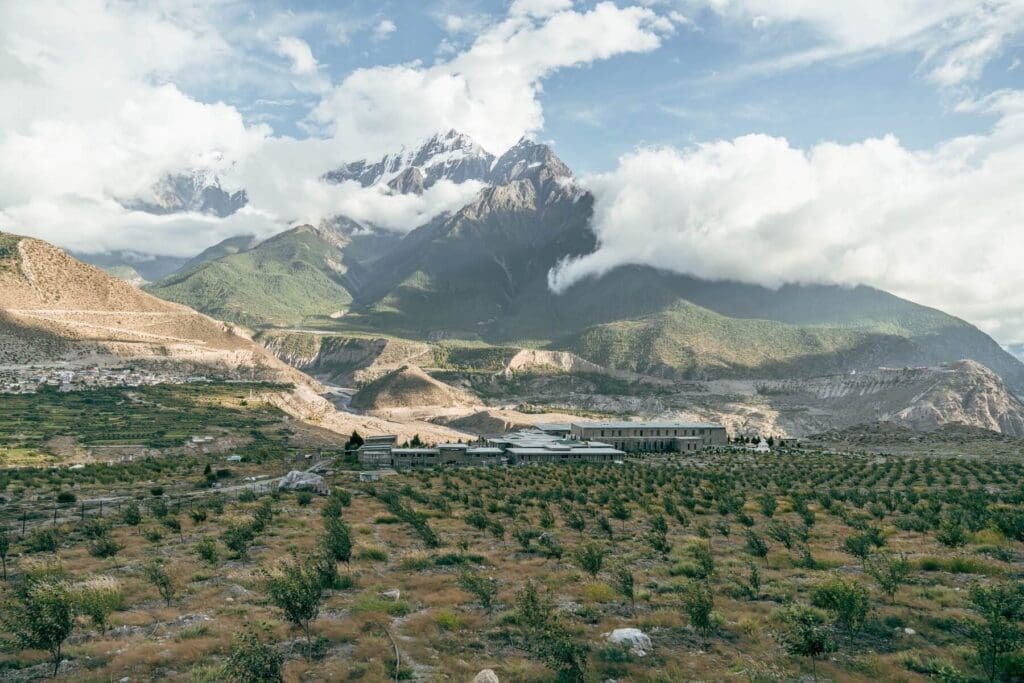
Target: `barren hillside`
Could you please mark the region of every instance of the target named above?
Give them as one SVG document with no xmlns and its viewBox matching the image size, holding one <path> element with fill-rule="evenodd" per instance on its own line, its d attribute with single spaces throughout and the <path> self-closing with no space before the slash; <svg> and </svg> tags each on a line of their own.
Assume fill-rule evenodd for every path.
<svg viewBox="0 0 1024 683">
<path fill-rule="evenodd" d="M 368 410 L 378 410 L 396 408 L 442 407 L 462 407 L 476 405 L 480 401 L 469 393 L 445 384 L 429 376 L 417 366 L 406 365 L 387 374 L 362 388 L 352 399 L 352 405 L 357 408 Z"/>
</svg>

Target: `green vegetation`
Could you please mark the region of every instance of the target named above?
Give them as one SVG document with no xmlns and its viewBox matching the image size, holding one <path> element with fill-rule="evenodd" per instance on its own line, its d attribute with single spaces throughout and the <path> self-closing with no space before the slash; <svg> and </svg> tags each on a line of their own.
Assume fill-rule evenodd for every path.
<svg viewBox="0 0 1024 683">
<path fill-rule="evenodd" d="M 87 447 L 143 446 L 149 448 L 165 448 L 183 445 L 192 437 L 228 429 L 246 432 L 265 429 L 279 423 L 283 413 L 274 407 L 241 405 L 251 390 L 264 391 L 280 390 L 285 387 L 262 384 L 215 384 L 160 385 L 136 388 L 108 388 L 62 393 L 50 388 L 35 394 L 10 395 L 3 398 L 4 410 L 0 412 L 0 464 L 11 452 L 48 452 L 48 441 L 58 437 L 72 437 L 77 444 Z"/>
<path fill-rule="evenodd" d="M 147 287 L 147 291 L 162 298 L 190 306 L 219 319 L 232 321 L 253 327 L 300 324 L 307 316 L 324 315 L 347 308 L 353 299 L 345 287 L 341 251 L 316 230 L 308 226 L 301 226 L 275 236 L 252 249 L 200 264 Z"/>
</svg>

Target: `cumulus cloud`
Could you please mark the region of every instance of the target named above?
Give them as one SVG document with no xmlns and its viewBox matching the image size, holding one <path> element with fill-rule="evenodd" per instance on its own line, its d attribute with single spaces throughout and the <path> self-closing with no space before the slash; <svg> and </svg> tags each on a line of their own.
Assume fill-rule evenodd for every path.
<svg viewBox="0 0 1024 683">
<path fill-rule="evenodd" d="M 774 287 L 789 282 L 869 284 L 963 316 L 1005 339 L 1024 339 L 1024 272 L 1018 261 L 1024 250 L 1024 205 L 1018 195 L 1024 179 L 1024 92 L 1008 91 L 965 105 L 998 113 L 1002 118 L 989 134 L 955 138 L 927 151 L 910 151 L 894 137 L 871 138 L 856 144 L 822 143 L 804 151 L 775 136 L 752 135 L 685 148 L 644 148 L 621 158 L 616 170 L 585 179 L 596 197 L 593 226 L 599 245 L 595 253 L 563 262 L 549 274 L 549 283 L 556 291 L 624 264 L 642 264 L 710 279 L 729 279 Z"/>
<path fill-rule="evenodd" d="M 292 36 L 281 36 L 278 41 L 276 49 L 278 54 L 290 60 L 292 72 L 297 75 L 311 75 L 317 72 L 319 65 L 309 45 L 302 39 Z"/>
<path fill-rule="evenodd" d="M 674 30 L 671 21 L 644 7 L 618 7 L 610 2 L 601 2 L 586 12 L 571 10 L 571 3 L 548 0 L 522 0 L 513 4 L 508 17 L 484 30 L 467 50 L 450 59 L 429 67 L 416 63 L 359 69 L 348 76 L 314 109 L 313 116 L 331 136 L 346 141 L 353 155 L 362 156 L 397 141 L 407 145 L 438 130 L 454 128 L 466 133 L 492 152 L 501 152 L 525 134 L 543 127 L 543 111 L 538 97 L 543 79 L 557 69 L 577 66 L 631 52 L 646 52 L 659 47 L 663 36 Z"/>
<path fill-rule="evenodd" d="M 332 186 L 319 180 L 324 172 L 349 159 L 377 156 L 454 126 L 477 136 L 487 146 L 499 150 L 542 125 L 541 80 L 556 69 L 584 64 L 625 52 L 653 50 L 672 26 L 649 9 L 601 3 L 587 12 L 575 12 L 568 0 L 519 0 L 504 20 L 485 20 L 473 45 L 436 67 L 411 64 L 357 70 L 333 89 L 304 35 L 315 25 L 330 29 L 328 18 L 312 13 L 249 14 L 242 4 L 229 2 L 215 5 L 41 0 L 31 3 L 0 3 L 0 84 L 10 105 L 0 109 L 0 226 L 84 251 L 123 248 L 187 255 L 239 231 L 266 236 L 297 222 L 318 222 L 337 213 L 402 232 L 464 204 L 480 189 L 477 183 L 439 183 L 420 196 L 397 196 L 352 184 Z M 205 83 L 237 73 L 253 84 L 260 81 L 251 71 L 262 69 L 278 91 L 283 82 L 301 93 L 325 96 L 314 117 L 326 135 L 304 139 L 276 136 L 268 125 L 247 121 L 233 105 L 196 100 L 180 83 Z M 193 169 L 214 170 L 227 188 L 246 188 L 250 205 L 227 220 L 198 215 L 156 216 L 126 210 L 118 200 L 145 195 L 164 175 Z M 378 22 L 373 33 L 382 38 L 396 30 L 393 21 Z"/>
<path fill-rule="evenodd" d="M 985 65 L 998 54 L 1012 36 L 1019 32 L 1024 15 L 1024 3 L 1019 0 L 990 0 L 986 2 L 971 0 L 833 0 L 829 2 L 798 0 L 675 0 L 675 4 L 690 10 L 708 9 L 725 18 L 761 31 L 798 26 L 810 33 L 811 45 L 786 54 L 769 62 L 753 65 L 752 70 L 787 68 L 835 58 L 868 55 L 882 50 L 921 53 L 923 70 L 928 78 L 937 85 L 948 87 L 977 79 Z"/>
</svg>

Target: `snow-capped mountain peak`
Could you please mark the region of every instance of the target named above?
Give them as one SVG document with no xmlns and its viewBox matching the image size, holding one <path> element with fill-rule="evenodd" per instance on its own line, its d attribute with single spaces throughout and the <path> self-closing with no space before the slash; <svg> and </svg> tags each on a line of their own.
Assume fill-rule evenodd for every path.
<svg viewBox="0 0 1024 683">
<path fill-rule="evenodd" d="M 435 134 L 410 150 L 403 149 L 396 153 L 385 155 L 378 162 L 372 163 L 366 160 L 359 160 L 347 163 L 325 174 L 324 179 L 329 182 L 337 183 L 354 180 L 365 187 L 376 185 L 388 185 L 392 190 L 404 193 L 421 192 L 443 178 L 458 183 L 473 180 L 487 182 L 487 175 L 494 157 L 468 136 L 453 129 L 443 133 Z"/>
<path fill-rule="evenodd" d="M 223 189 L 216 173 L 208 169 L 195 169 L 191 171 L 166 175 L 153 185 L 148 195 L 121 202 L 127 209 L 162 215 L 174 213 L 195 212 L 215 215 L 222 218 L 232 215 L 248 203 L 248 197 L 245 190 L 229 191 Z"/>
</svg>

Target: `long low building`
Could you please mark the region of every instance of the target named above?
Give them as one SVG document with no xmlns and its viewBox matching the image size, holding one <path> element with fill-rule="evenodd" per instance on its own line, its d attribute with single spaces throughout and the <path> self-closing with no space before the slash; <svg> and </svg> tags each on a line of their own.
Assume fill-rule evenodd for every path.
<svg viewBox="0 0 1024 683">
<path fill-rule="evenodd" d="M 728 445 L 728 436 L 724 426 L 714 423 L 658 422 L 609 421 L 607 422 L 583 422 L 570 424 L 570 436 L 575 439 L 586 440 L 600 439 L 605 440 L 613 446 L 627 452 L 694 452 L 710 446 Z"/>
<path fill-rule="evenodd" d="M 728 444 L 726 430 L 721 425 L 708 423 L 656 422 L 582 422 L 569 424 L 542 424 L 537 427 L 486 438 L 483 444 L 446 443 L 431 447 L 404 448 L 395 446 L 395 437 L 377 437 L 366 442 L 359 450 L 360 463 L 367 467 L 393 467 L 397 469 L 439 466 L 483 466 L 565 462 L 608 463 L 622 460 L 628 452 L 693 452 L 711 446 Z"/>
</svg>

